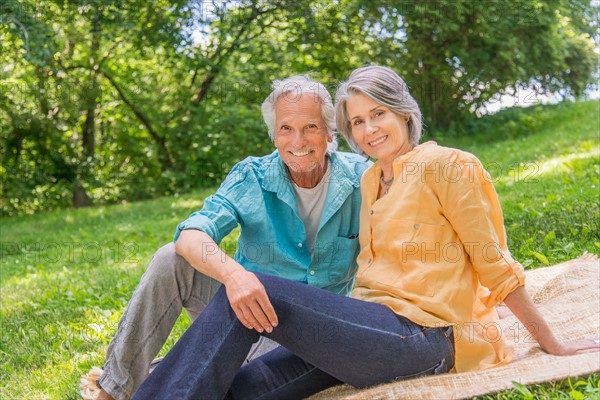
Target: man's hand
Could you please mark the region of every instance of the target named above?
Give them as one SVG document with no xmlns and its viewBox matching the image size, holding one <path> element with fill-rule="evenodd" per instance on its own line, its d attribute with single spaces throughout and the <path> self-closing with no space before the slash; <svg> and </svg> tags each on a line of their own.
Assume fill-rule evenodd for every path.
<svg viewBox="0 0 600 400">
<path fill-rule="evenodd" d="M 229 302 L 237 317 L 243 325 L 250 329 L 255 329 L 261 333 L 266 330 L 269 334 L 278 323 L 277 317 L 264 287 L 255 274 L 247 271 L 238 263 L 222 251 L 207 233 L 196 230 L 183 230 L 175 246 L 177 253 L 185 258 L 191 266 L 200 272 L 213 278 L 222 283 L 225 287 Z"/>
<path fill-rule="evenodd" d="M 223 282 L 226 289 L 226 293 L 231 306 L 240 322 L 249 329 L 254 329 L 261 333 L 266 330 L 269 334 L 278 323 L 277 315 L 269 299 L 264 287 L 254 273 L 239 269 L 229 274 Z"/>
</svg>

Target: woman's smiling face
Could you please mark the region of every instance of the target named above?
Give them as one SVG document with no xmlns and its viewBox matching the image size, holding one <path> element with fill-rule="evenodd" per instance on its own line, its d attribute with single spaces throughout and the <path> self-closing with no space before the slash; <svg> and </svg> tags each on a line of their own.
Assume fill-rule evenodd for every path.
<svg viewBox="0 0 600 400">
<path fill-rule="evenodd" d="M 346 110 L 350 120 L 353 138 L 363 151 L 369 156 L 378 160 L 383 163 L 390 163 L 396 158 L 408 152 L 413 148 L 409 141 L 408 117 L 398 115 L 388 108 L 376 102 L 369 97 L 361 93 L 351 94 L 346 103 Z"/>
</svg>

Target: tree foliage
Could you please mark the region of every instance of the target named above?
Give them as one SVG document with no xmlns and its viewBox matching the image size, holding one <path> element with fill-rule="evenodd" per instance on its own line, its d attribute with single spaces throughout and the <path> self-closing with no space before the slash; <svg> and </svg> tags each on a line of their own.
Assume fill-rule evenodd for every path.
<svg viewBox="0 0 600 400">
<path fill-rule="evenodd" d="M 505 93 L 514 93 L 521 88 L 532 88 L 542 93 L 562 91 L 566 95 L 581 96 L 591 80 L 597 65 L 597 57 L 591 37 L 596 32 L 591 15 L 592 8 L 589 2 L 557 0 L 539 1 L 522 0 L 506 1 L 435 0 L 422 2 L 370 1 L 364 3 L 369 13 L 369 20 L 379 22 L 390 35 L 394 51 L 403 51 L 401 59 L 389 65 L 401 72 L 413 88 L 430 126 L 445 128 L 454 122 L 462 120 L 491 100 Z"/>
<path fill-rule="evenodd" d="M 163 0 L 118 2 L 113 0 L 43 1 L 7 0 L 0 7 L 0 142 L 3 214 L 29 213 L 52 208 L 131 200 L 178 192 L 218 183 L 231 165 L 248 154 L 264 154 L 272 150 L 259 113 L 259 105 L 269 92 L 271 80 L 308 72 L 332 89 L 356 67 L 372 62 L 392 67 L 406 79 L 423 110 L 429 129 L 445 128 L 473 117 L 474 112 L 499 95 L 531 86 L 541 93 L 559 92 L 566 96 L 580 97 L 591 82 L 598 63 L 592 38 L 597 36 L 596 8 L 587 0 L 510 1 L 430 0 L 419 2 L 380 0 L 199 1 Z"/>
</svg>

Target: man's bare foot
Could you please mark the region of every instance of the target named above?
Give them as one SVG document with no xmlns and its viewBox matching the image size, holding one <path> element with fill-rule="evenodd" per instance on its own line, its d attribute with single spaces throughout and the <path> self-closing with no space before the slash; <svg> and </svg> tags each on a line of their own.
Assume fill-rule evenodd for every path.
<svg viewBox="0 0 600 400">
<path fill-rule="evenodd" d="M 114 398 L 107 392 L 103 389 L 100 389 L 100 391 L 98 395 L 95 400 L 114 400 Z"/>
</svg>

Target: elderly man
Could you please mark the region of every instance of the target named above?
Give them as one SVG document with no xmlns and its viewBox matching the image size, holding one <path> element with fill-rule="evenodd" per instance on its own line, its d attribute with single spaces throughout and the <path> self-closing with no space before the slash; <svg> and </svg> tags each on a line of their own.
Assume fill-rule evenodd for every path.
<svg viewBox="0 0 600 400">
<path fill-rule="evenodd" d="M 221 284 L 225 286 L 229 302 L 239 320 L 249 329 L 270 331 L 277 323 L 277 317 L 262 285 L 252 272 L 262 272 L 298 281 L 337 293 L 348 294 L 353 285 L 358 247 L 360 195 L 359 187 L 360 177 L 369 164 L 364 158 L 348 153 L 336 152 L 334 110 L 330 95 L 324 86 L 305 77 L 295 76 L 273 84 L 273 91 L 262 104 L 263 116 L 277 150 L 265 157 L 249 157 L 235 166 L 215 194 L 206 199 L 202 208 L 178 226 L 173 243 L 166 245 L 154 255 L 119 324 L 118 330 L 108 349 L 106 363 L 98 384 L 102 388 L 98 399 L 129 399 L 145 379 L 151 362 L 165 342 L 183 307 L 193 319 L 202 311 Z M 226 255 L 217 244 L 238 225 L 242 226 L 234 259 Z M 251 349 L 248 359 L 252 359 L 274 348 L 275 343 L 259 342 Z"/>
</svg>

